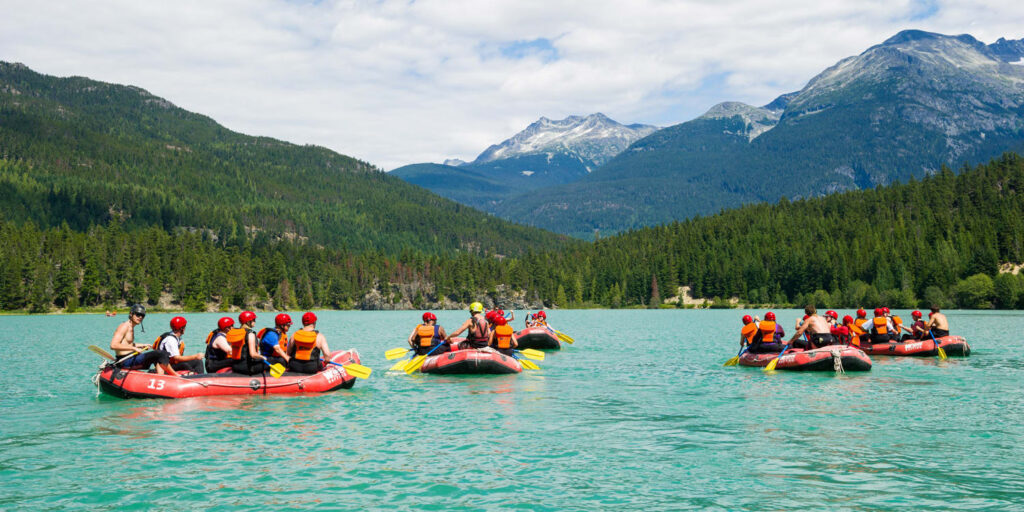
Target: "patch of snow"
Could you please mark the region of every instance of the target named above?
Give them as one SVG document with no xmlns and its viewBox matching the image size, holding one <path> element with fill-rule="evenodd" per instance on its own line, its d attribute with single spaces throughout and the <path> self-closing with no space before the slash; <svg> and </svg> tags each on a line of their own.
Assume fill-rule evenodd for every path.
<svg viewBox="0 0 1024 512">
<path fill-rule="evenodd" d="M 521 171 L 521 175 L 522 174 L 526 176 L 532 176 L 534 173 L 534 171 Z"/>
</svg>

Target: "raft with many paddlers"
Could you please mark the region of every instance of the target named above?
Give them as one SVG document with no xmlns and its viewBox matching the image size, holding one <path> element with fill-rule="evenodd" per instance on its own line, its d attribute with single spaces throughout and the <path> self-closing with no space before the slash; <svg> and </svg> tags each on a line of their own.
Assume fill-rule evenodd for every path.
<svg viewBox="0 0 1024 512">
<path fill-rule="evenodd" d="M 560 342 L 557 336 L 551 329 L 544 327 L 530 327 L 519 331 L 516 335 L 519 349 L 559 350 L 561 347 Z"/>
<path fill-rule="evenodd" d="M 764 367 L 778 355 L 777 370 L 803 371 L 868 371 L 871 367 L 871 361 L 867 354 L 855 347 L 844 345 L 833 345 L 815 349 L 807 350 L 790 348 L 780 356 L 776 353 L 763 353 L 753 354 L 748 351 L 739 357 L 739 364 L 743 366 Z"/>
<path fill-rule="evenodd" d="M 104 393 L 123 398 L 179 398 L 221 395 L 259 395 L 274 394 L 319 393 L 351 388 L 356 378 L 340 366 L 328 364 L 323 370 L 314 374 L 286 372 L 279 378 L 274 378 L 269 371 L 254 376 L 235 373 L 196 374 L 181 376 L 161 375 L 147 371 L 121 369 L 109 364 L 102 368 L 97 378 L 97 384 Z M 361 362 L 356 349 L 334 351 L 328 360 L 342 365 Z"/>
<path fill-rule="evenodd" d="M 424 373 L 447 374 L 498 374 L 521 373 L 523 368 L 517 359 L 500 353 L 488 347 L 480 349 L 465 349 L 433 355 L 426 358 L 418 371 Z M 457 346 L 458 338 L 453 338 L 453 345 Z"/>
<path fill-rule="evenodd" d="M 871 355 L 883 355 L 929 357 L 938 355 L 938 350 L 935 341 L 943 349 L 946 355 L 961 356 L 970 356 L 970 346 L 962 336 L 944 336 L 933 340 L 929 338 L 918 340 L 908 340 L 901 342 L 894 341 L 886 343 L 870 343 L 862 344 L 862 350 Z"/>
</svg>

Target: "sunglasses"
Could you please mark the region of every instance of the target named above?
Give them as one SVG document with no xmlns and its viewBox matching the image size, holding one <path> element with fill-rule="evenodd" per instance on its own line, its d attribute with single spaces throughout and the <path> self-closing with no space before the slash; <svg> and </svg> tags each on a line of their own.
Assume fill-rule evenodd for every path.
<svg viewBox="0 0 1024 512">
<path fill-rule="evenodd" d="M 138 317 L 141 318 L 145 318 L 146 314 L 144 313 L 133 313 L 133 315 Z"/>
</svg>

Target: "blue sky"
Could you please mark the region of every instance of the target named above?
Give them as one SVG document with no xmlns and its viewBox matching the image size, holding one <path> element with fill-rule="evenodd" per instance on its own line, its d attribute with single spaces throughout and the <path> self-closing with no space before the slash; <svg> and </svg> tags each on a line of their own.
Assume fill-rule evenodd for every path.
<svg viewBox="0 0 1024 512">
<path fill-rule="evenodd" d="M 405 164 L 454 158 L 471 160 L 486 147 L 510 137 L 541 116 L 553 119 L 602 112 L 620 122 L 666 126 L 692 119 L 720 101 L 741 101 L 761 106 L 783 93 L 800 89 L 813 76 L 844 57 L 856 54 L 904 29 L 913 28 L 949 34 L 968 33 L 989 44 L 1000 37 L 1024 39 L 1024 12 L 1018 1 L 976 0 L 841 0 L 812 3 L 801 0 L 653 0 L 568 2 L 551 0 L 416 0 L 334 1 L 254 0 L 151 2 L 120 0 L 28 2 L 0 0 L 0 60 L 21 62 L 40 72 L 61 76 L 76 75 L 142 87 L 186 109 L 206 114 L 229 128 L 246 133 L 321 145 L 389 169 Z"/>
</svg>

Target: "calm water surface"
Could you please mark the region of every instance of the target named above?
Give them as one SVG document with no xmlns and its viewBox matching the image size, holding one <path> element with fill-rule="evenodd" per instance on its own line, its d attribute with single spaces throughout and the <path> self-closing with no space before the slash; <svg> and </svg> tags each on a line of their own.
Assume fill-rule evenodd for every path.
<svg viewBox="0 0 1024 512">
<path fill-rule="evenodd" d="M 383 351 L 400 345 L 418 319 L 419 312 L 322 312 L 319 326 L 333 349 L 356 347 L 375 374 L 351 389 L 318 396 L 125 400 L 99 395 L 90 380 L 100 361 L 85 345 L 106 346 L 116 324 L 124 319 L 93 315 L 0 317 L 0 385 L 0 510 L 43 510 L 323 508 L 410 510 L 433 509 L 618 510 L 742 509 L 947 510 L 1019 509 L 1024 506 L 1024 400 L 1021 390 L 1024 313 L 950 313 L 954 333 L 967 336 L 975 351 L 969 359 L 874 358 L 874 368 L 865 374 L 803 374 L 721 366 L 736 351 L 741 311 L 551 311 L 552 325 L 578 340 L 539 364 L 542 370 L 511 376 L 453 377 L 388 373 Z M 190 314 L 187 352 L 195 352 L 219 315 Z M 146 343 L 163 331 L 172 315 L 151 314 L 146 320 Z M 451 330 L 465 318 L 465 312 L 440 312 L 440 323 Z M 779 312 L 780 321 L 790 328 L 798 312 Z M 256 323 L 263 326 L 273 315 L 263 313 Z"/>
</svg>

